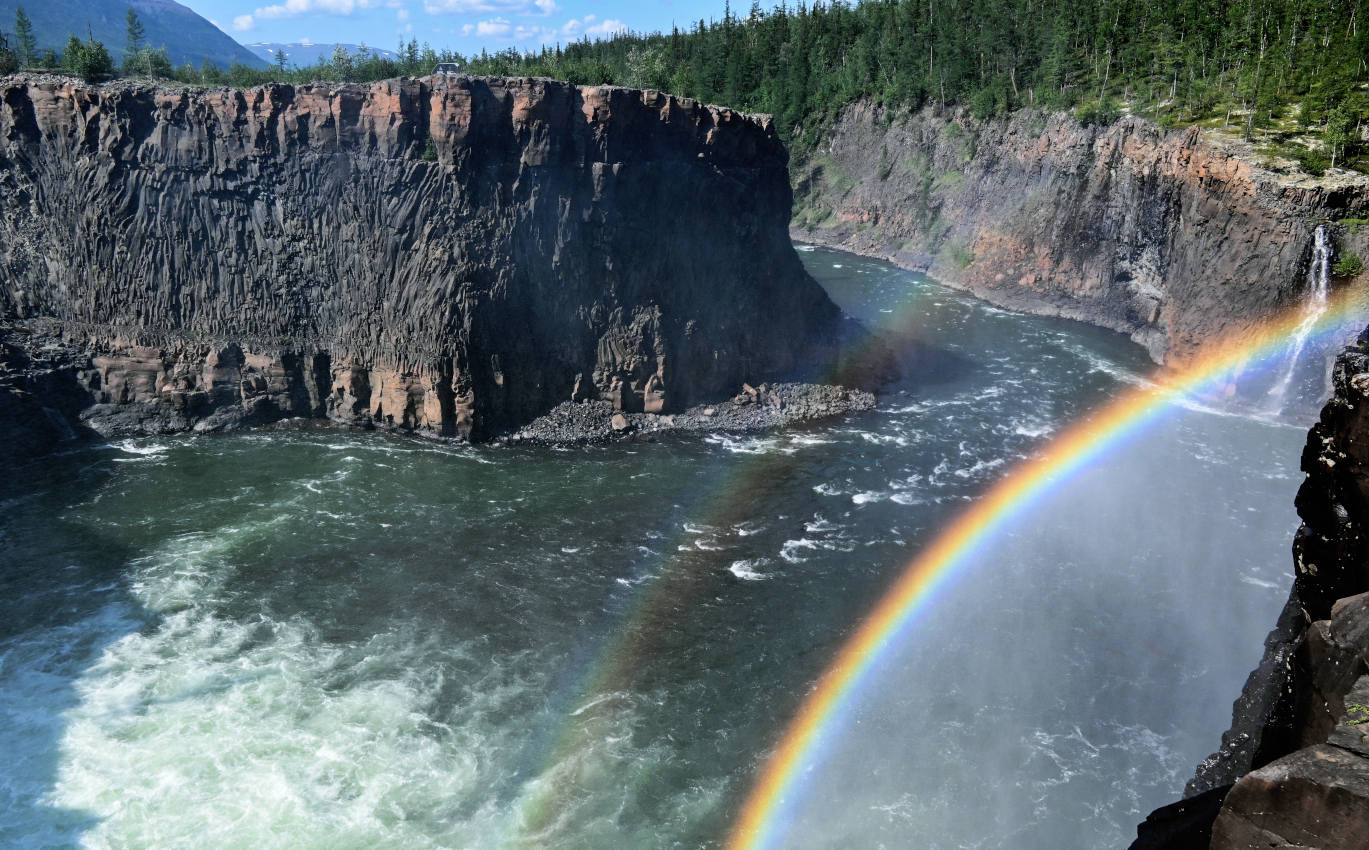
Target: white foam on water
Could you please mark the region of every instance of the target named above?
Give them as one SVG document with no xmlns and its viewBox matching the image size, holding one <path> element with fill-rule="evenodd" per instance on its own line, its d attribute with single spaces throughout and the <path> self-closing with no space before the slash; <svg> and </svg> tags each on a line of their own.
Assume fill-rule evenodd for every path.
<svg viewBox="0 0 1369 850">
<path fill-rule="evenodd" d="M 842 526 L 832 522 L 821 516 L 817 516 L 813 519 L 805 522 L 804 527 L 807 532 L 811 534 L 821 534 L 837 530 Z"/>
<path fill-rule="evenodd" d="M 819 548 L 816 542 L 807 538 L 785 540 L 780 551 L 780 557 L 789 563 L 796 564 L 804 562 L 808 559 L 798 553 L 803 550 L 813 551 Z"/>
<path fill-rule="evenodd" d="M 224 619 L 208 603 L 231 570 L 230 543 L 187 534 L 139 564 L 132 587 L 142 603 L 164 614 L 154 629 L 124 630 L 74 682 L 77 703 L 63 712 L 56 779 L 45 802 L 52 807 L 91 816 L 80 842 L 88 847 L 417 847 L 481 846 L 509 812 L 492 792 L 504 771 L 498 755 L 515 744 L 508 729 L 486 719 L 508 713 L 508 703 L 539 687 L 494 660 L 445 716 L 436 707 L 444 686 L 443 659 L 462 659 L 463 647 L 435 646 L 433 637 L 399 622 L 383 633 L 348 643 L 328 642 L 306 619 Z M 231 541 L 250 529 L 224 529 L 218 537 Z"/>
<path fill-rule="evenodd" d="M 1239 575 L 1239 580 L 1249 585 L 1266 589 L 1283 591 L 1286 590 L 1286 585 L 1282 585 L 1276 582 L 1263 579 L 1253 575 L 1245 574 Z"/>
<path fill-rule="evenodd" d="M 1028 419 L 1017 419 L 1012 422 L 1012 432 L 1017 435 L 1035 439 L 1052 434 L 1055 430 L 1055 426 L 1051 423 Z"/>
<path fill-rule="evenodd" d="M 780 445 L 779 438 L 775 437 L 736 436 L 725 434 L 710 434 L 705 437 L 705 442 L 722 447 L 726 451 L 738 454 L 755 455 L 767 454 L 778 449 Z"/>
<path fill-rule="evenodd" d="M 743 537 L 753 536 L 763 530 L 764 526 L 762 523 L 756 520 L 748 520 L 732 526 L 732 531 L 736 536 Z"/>
<path fill-rule="evenodd" d="M 750 581 L 767 580 L 770 576 L 755 569 L 771 563 L 768 558 L 755 558 L 734 561 L 728 569 L 731 574 L 740 579 Z"/>
<path fill-rule="evenodd" d="M 984 473 L 1001 467 L 1005 461 L 1001 458 L 978 461 L 968 468 L 956 469 L 953 474 L 963 479 L 967 479 L 979 477 Z"/>
<path fill-rule="evenodd" d="M 161 455 L 168 451 L 171 446 L 161 443 L 147 443 L 141 439 L 127 439 L 110 445 L 126 453 L 143 456 Z"/>
</svg>

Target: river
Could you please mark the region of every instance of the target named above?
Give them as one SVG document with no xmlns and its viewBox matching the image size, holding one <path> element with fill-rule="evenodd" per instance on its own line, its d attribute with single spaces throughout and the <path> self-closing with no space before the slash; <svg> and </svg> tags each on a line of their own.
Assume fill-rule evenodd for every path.
<svg viewBox="0 0 1369 850">
<path fill-rule="evenodd" d="M 1143 381 L 1151 368 L 1140 349 L 1117 335 L 1066 321 L 1010 314 L 879 262 L 804 247 L 803 260 L 844 309 L 907 340 L 904 376 L 870 413 L 773 434 L 578 448 L 455 447 L 375 433 L 296 429 L 128 440 L 67 453 L 13 470 L 0 493 L 0 842 L 6 847 L 217 848 L 690 848 L 719 846 L 771 746 L 841 642 L 913 555 L 959 510 L 1076 418 Z M 1273 422 L 1192 404 L 1173 410 L 1013 517 L 904 636 L 805 779 L 777 846 L 1037 849 L 1125 847 L 1145 812 L 1176 797 L 1198 760 L 1212 751 L 1288 589 L 1298 457 L 1309 421 Z"/>
</svg>

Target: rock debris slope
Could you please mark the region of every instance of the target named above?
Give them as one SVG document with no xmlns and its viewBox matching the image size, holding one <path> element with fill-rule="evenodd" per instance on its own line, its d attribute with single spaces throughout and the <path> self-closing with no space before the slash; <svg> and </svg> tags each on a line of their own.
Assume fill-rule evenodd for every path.
<svg viewBox="0 0 1369 850">
<path fill-rule="evenodd" d="M 163 431 L 321 415 L 478 439 L 515 428 L 566 400 L 605 400 L 626 412 L 667 412 L 735 394 L 743 383 L 782 377 L 830 354 L 841 331 L 840 313 L 802 268 L 786 231 L 791 202 L 786 153 L 769 120 L 654 92 L 515 78 L 437 77 L 352 85 L 267 86 L 246 91 L 84 86 L 63 78 L 11 76 L 0 81 L 0 313 L 25 334 L 6 338 L 28 352 L 64 348 L 79 352 L 69 378 L 87 400 L 80 423 L 103 433 Z"/>
</svg>

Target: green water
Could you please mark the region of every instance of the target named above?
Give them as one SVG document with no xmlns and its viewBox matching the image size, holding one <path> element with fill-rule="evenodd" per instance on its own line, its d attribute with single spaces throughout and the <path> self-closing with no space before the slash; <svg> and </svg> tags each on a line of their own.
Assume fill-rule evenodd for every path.
<svg viewBox="0 0 1369 850">
<path fill-rule="evenodd" d="M 883 264 L 818 250 L 803 257 L 845 309 L 922 343 L 907 352 L 907 377 L 869 414 L 777 434 L 579 449 L 455 448 L 375 434 L 305 431 L 142 439 L 85 449 L 9 471 L 0 534 L 0 842 L 2 847 L 685 848 L 717 846 L 770 746 L 837 646 L 904 564 L 946 520 L 1074 417 L 1137 383 L 1150 367 L 1126 340 L 1084 326 L 999 312 Z M 1125 846 L 1145 811 L 1172 798 L 1229 721 L 1229 708 L 1285 595 L 1303 428 L 1181 407 L 1029 510 L 990 543 L 901 640 L 809 774 L 778 847 L 1056 848 Z"/>
</svg>

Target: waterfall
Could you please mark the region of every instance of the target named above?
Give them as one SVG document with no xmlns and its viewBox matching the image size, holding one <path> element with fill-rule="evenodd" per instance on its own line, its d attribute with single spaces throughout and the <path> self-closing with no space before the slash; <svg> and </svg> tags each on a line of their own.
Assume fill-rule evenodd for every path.
<svg viewBox="0 0 1369 850">
<path fill-rule="evenodd" d="M 1288 392 L 1296 374 L 1298 364 L 1311 331 L 1327 308 L 1329 293 L 1330 246 L 1325 225 L 1320 225 L 1315 229 L 1312 260 L 1307 270 L 1307 293 L 1303 305 L 1303 317 L 1296 328 L 1283 373 L 1267 394 L 1268 408 L 1271 413 L 1280 413 L 1286 404 Z"/>
</svg>

